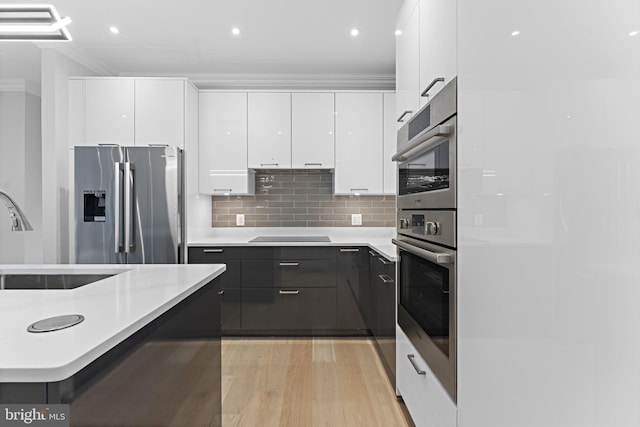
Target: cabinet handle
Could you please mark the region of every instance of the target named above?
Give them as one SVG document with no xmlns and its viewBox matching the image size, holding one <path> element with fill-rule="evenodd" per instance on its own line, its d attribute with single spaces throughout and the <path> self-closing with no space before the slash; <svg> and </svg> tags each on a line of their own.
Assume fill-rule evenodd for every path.
<svg viewBox="0 0 640 427">
<path fill-rule="evenodd" d="M 368 188 L 352 188 L 350 189 L 352 192 L 357 191 L 368 191 Z"/>
<path fill-rule="evenodd" d="M 279 290 L 279 294 L 282 295 L 297 295 L 299 294 L 299 290 Z"/>
<path fill-rule="evenodd" d="M 259 165 L 264 166 L 276 166 L 276 167 L 280 164 L 276 163 L 262 163 Z"/>
<path fill-rule="evenodd" d="M 382 264 L 387 265 L 393 264 L 393 262 L 389 261 L 382 257 L 379 257 L 378 259 Z"/>
<path fill-rule="evenodd" d="M 371 250 L 367 251 L 369 252 L 370 256 L 377 256 L 377 252 L 376 254 L 375 252 Z"/>
<path fill-rule="evenodd" d="M 432 147 L 443 137 L 451 135 L 453 133 L 454 129 L 452 125 L 440 125 L 434 127 L 419 138 L 405 146 L 392 157 L 391 161 L 402 162 L 408 159 L 406 154 L 419 147 L 419 150 L 414 155 L 420 152 L 422 152 Z"/>
<path fill-rule="evenodd" d="M 147 145 L 150 147 L 169 147 L 169 144 L 150 143 Z"/>
<path fill-rule="evenodd" d="M 305 166 L 322 166 L 322 163 L 304 163 Z"/>
<path fill-rule="evenodd" d="M 414 354 L 408 354 L 407 357 L 415 370 L 418 374 L 419 375 L 426 375 L 426 372 L 420 369 L 419 369 L 414 360 L 415 356 Z"/>
<path fill-rule="evenodd" d="M 204 248 L 203 253 L 223 253 L 224 251 L 224 249 L 205 249 Z"/>
<path fill-rule="evenodd" d="M 119 147 L 120 145 L 116 143 L 98 143 L 98 146 L 112 146 Z"/>
<path fill-rule="evenodd" d="M 299 264 L 299 262 L 280 262 L 279 265 L 282 266 L 298 266 Z"/>
<path fill-rule="evenodd" d="M 394 280 L 390 277 L 387 275 L 378 275 L 378 276 L 382 281 L 385 285 L 386 284 L 394 283 Z"/>
<path fill-rule="evenodd" d="M 355 248 L 340 248 L 339 252 L 359 252 L 360 250 L 361 249 Z"/>
<path fill-rule="evenodd" d="M 428 92 L 433 86 L 439 82 L 443 82 L 446 80 L 442 77 L 437 77 L 429 84 L 421 94 L 421 98 L 422 97 L 428 96 Z"/>
<path fill-rule="evenodd" d="M 224 295 L 224 290 L 220 290 L 219 292 L 218 290 L 218 295 L 222 295 L 220 296 Z"/>
<path fill-rule="evenodd" d="M 218 188 L 214 188 L 213 191 L 216 192 L 232 192 L 233 190 L 232 188 L 224 189 Z"/>
<path fill-rule="evenodd" d="M 403 118 L 408 114 L 412 114 L 414 112 L 411 110 L 405 110 L 400 116 L 399 118 L 398 116 L 397 122 L 401 123 L 404 122 Z"/>
</svg>

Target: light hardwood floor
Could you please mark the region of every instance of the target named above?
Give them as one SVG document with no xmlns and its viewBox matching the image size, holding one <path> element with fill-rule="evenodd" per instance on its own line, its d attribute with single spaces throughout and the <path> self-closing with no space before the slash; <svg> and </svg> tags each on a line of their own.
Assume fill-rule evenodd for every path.
<svg viewBox="0 0 640 427">
<path fill-rule="evenodd" d="M 402 403 L 397 400 L 393 388 L 389 382 L 370 338 L 320 338 L 224 338 L 222 342 L 222 416 L 223 426 L 269 427 L 364 426 L 409 426 L 403 414 Z"/>
</svg>

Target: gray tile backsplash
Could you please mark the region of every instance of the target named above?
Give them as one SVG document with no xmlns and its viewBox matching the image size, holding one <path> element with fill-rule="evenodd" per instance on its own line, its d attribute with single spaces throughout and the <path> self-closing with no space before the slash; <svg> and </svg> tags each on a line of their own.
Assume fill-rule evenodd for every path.
<svg viewBox="0 0 640 427">
<path fill-rule="evenodd" d="M 351 214 L 362 214 L 362 227 L 395 227 L 395 196 L 341 196 L 332 194 L 333 182 L 333 174 L 327 171 L 261 171 L 256 173 L 255 196 L 212 196 L 212 227 L 236 227 L 235 214 L 245 214 L 245 227 L 351 227 Z"/>
</svg>

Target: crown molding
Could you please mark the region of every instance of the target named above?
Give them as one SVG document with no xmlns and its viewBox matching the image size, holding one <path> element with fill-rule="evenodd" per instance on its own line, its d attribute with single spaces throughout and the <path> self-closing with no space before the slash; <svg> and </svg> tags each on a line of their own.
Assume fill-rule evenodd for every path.
<svg viewBox="0 0 640 427">
<path fill-rule="evenodd" d="M 252 90 L 384 90 L 395 90 L 395 74 L 347 74 L 273 73 L 269 74 L 247 73 L 231 73 L 221 74 L 199 73 L 182 73 L 180 77 L 187 77 L 198 89 L 207 90 L 217 89 Z M 173 77 L 178 74 L 160 73 L 120 73 L 121 76 L 138 77 Z"/>
<path fill-rule="evenodd" d="M 53 46 L 45 44 L 37 44 L 42 49 L 53 49 L 95 73 L 102 76 L 112 76 L 117 75 L 117 71 L 102 61 L 80 49 L 75 48 L 67 44 Z"/>
<path fill-rule="evenodd" d="M 40 85 L 31 81 L 23 79 L 0 79 L 0 92 L 25 92 L 35 96 L 40 97 L 41 95 L 41 89 Z"/>
</svg>

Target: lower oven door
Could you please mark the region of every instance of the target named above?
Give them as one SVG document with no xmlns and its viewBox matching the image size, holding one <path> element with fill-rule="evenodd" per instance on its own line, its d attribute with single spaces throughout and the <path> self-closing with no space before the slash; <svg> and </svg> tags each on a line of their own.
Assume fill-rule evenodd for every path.
<svg viewBox="0 0 640 427">
<path fill-rule="evenodd" d="M 453 400 L 456 401 L 456 302 L 457 298 L 456 279 L 456 254 L 454 250 L 405 237 L 392 240 L 399 247 L 398 297 L 398 324 L 424 359 Z"/>
</svg>

